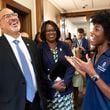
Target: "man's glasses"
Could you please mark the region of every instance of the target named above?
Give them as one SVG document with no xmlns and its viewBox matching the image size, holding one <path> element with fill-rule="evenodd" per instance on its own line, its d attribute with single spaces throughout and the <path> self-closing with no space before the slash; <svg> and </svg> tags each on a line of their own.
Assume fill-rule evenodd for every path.
<svg viewBox="0 0 110 110">
<path fill-rule="evenodd" d="M 0 22 L 3 18 L 5 20 L 10 18 L 14 16 L 18 16 L 18 14 L 16 13 L 9 13 L 11 14 L 6 14 L 1 17 Z"/>
</svg>

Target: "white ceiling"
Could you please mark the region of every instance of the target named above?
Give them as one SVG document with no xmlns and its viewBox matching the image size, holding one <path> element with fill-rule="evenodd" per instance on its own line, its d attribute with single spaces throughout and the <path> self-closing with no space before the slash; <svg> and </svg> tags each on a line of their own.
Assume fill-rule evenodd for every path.
<svg viewBox="0 0 110 110">
<path fill-rule="evenodd" d="M 95 10 L 106 9 L 110 9 L 110 0 L 49 0 L 56 8 L 60 10 L 61 13 L 76 12 L 88 11 Z M 76 17 L 72 18 L 68 18 L 71 22 L 75 24 L 80 23 L 85 23 L 85 21 L 84 17 Z"/>
<path fill-rule="evenodd" d="M 110 9 L 110 0 L 49 0 L 52 4 L 58 8 L 61 12 L 71 12 L 82 11 L 89 10 L 104 9 Z"/>
<path fill-rule="evenodd" d="M 65 18 L 67 19 L 75 25 L 77 25 L 82 24 L 82 25 L 87 23 L 86 17 L 84 16 L 80 17 L 75 17 Z"/>
</svg>

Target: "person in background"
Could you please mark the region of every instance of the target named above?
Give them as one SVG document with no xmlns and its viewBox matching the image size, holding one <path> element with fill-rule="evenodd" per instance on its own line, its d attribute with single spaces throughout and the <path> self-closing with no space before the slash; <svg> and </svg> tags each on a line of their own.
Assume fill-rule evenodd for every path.
<svg viewBox="0 0 110 110">
<path fill-rule="evenodd" d="M 29 38 L 29 34 L 26 32 L 21 32 L 21 36 L 24 37 Z"/>
<path fill-rule="evenodd" d="M 42 40 L 40 36 L 40 34 L 42 33 L 38 32 L 37 33 L 35 36 L 34 40 L 36 43 L 39 48 L 40 43 L 41 45 Z M 38 93 L 37 99 L 37 103 L 39 103 L 40 107 L 39 105 L 39 110 L 45 110 L 45 108 L 44 108 L 42 103 L 44 102 L 40 99 L 40 97 Z M 44 100 L 44 99 L 43 98 L 43 100 Z"/>
<path fill-rule="evenodd" d="M 40 32 L 36 32 L 38 33 L 35 35 L 34 41 L 36 42 L 38 46 L 40 45 L 42 41 L 41 37 L 41 33 Z"/>
<path fill-rule="evenodd" d="M 85 33 L 83 28 L 79 28 L 77 29 L 77 33 L 76 40 L 72 43 L 74 43 L 73 46 L 74 44 L 73 52 L 74 50 L 74 55 L 79 58 L 85 61 L 86 61 L 86 54 L 89 54 L 90 50 L 90 45 L 89 41 L 85 38 Z M 75 109 L 77 110 L 79 106 L 81 106 L 82 101 L 83 99 L 85 88 L 85 81 L 83 77 L 82 77 L 78 71 L 75 71 L 75 76 L 73 78 L 74 94 L 74 99 Z"/>
<path fill-rule="evenodd" d="M 83 101 L 82 110 L 110 110 L 110 12 L 106 10 L 102 10 L 91 17 L 91 21 L 90 26 L 91 26 L 90 28 L 91 36 L 90 41 L 91 39 L 91 44 L 96 47 L 96 51 L 92 59 L 92 60 L 87 56 L 86 55 L 87 62 L 84 61 L 76 57 L 71 57 L 65 56 L 65 57 L 70 64 L 74 67 L 85 77 L 86 77 L 86 93 Z"/>
<path fill-rule="evenodd" d="M 3 34 L 0 38 L 0 53 L 1 51 L 0 58 L 0 110 L 39 110 L 39 106 L 37 102 L 37 95 L 39 91 L 39 93 L 41 98 L 43 98 L 45 93 L 45 91 L 43 88 L 44 83 L 42 82 L 45 82 L 45 86 L 47 80 L 43 79 L 46 78 L 44 73 L 42 70 L 42 66 L 38 49 L 36 43 L 35 43 L 30 39 L 23 37 L 21 37 L 20 28 L 21 28 L 21 24 L 17 13 L 8 8 L 5 8 L 0 11 L 0 27 Z"/>
<path fill-rule="evenodd" d="M 71 37 L 71 33 L 69 31 L 68 34 L 67 38 L 72 39 Z"/>
<path fill-rule="evenodd" d="M 73 95 L 74 109 L 75 110 L 77 110 L 79 105 L 78 104 L 78 96 L 80 85 L 81 87 L 83 83 L 82 78 L 78 73 L 76 70 L 73 76 L 72 83 L 73 81 L 73 92 L 74 90 Z M 75 47 L 74 47 L 72 39 L 71 39 L 68 37 L 67 37 L 64 42 L 68 44 L 70 47 L 72 51 L 73 55 L 77 55 L 75 53 Z M 81 83 L 81 81 L 82 81 L 82 82 Z"/>
<path fill-rule="evenodd" d="M 77 110 L 78 110 L 80 105 L 79 102 L 80 102 L 79 99 L 79 93 L 82 92 L 83 84 L 83 79 L 81 75 L 76 71 L 75 70 L 75 74 L 73 76 L 72 83 L 73 81 L 73 86 L 74 94 L 73 92 L 74 98 L 73 96 L 74 105 L 74 109 Z M 69 45 L 72 51 L 73 55 L 77 56 L 76 55 L 76 53 L 74 45 L 72 39 L 71 39 L 67 37 L 67 38 L 63 41 Z"/>
<path fill-rule="evenodd" d="M 77 44 L 76 45 L 77 41 L 77 38 L 75 34 L 72 40 L 73 40 L 73 46 L 74 48 Z"/>
<path fill-rule="evenodd" d="M 40 47 L 42 59 L 44 70 L 46 74 L 47 75 L 50 82 L 50 87 L 49 92 L 47 95 L 47 110 L 74 110 L 73 99 L 73 92 L 72 81 L 72 77 L 74 73 L 74 68 L 68 63 L 64 57 L 66 55 L 71 56 L 72 54 L 70 47 L 65 43 L 63 41 L 59 41 L 60 35 L 60 31 L 58 27 L 53 21 L 49 20 L 43 23 L 41 29 L 41 37 L 43 41 Z"/>
<path fill-rule="evenodd" d="M 66 37 L 68 38 L 65 38 L 64 42 L 68 44 L 72 50 L 73 46 L 74 45 L 72 45 L 73 43 L 72 39 L 70 37 Z"/>
<path fill-rule="evenodd" d="M 79 55 L 80 53 L 79 57 L 85 61 L 86 60 L 85 55 L 90 53 L 90 44 L 89 39 L 88 41 L 85 37 L 85 33 L 83 28 L 78 28 L 77 31 L 77 37 L 76 35 L 77 39 L 76 41 L 75 45 L 76 43 L 75 47 L 77 52 L 79 51 Z M 76 54 L 77 54 L 77 53 L 76 52 Z"/>
</svg>

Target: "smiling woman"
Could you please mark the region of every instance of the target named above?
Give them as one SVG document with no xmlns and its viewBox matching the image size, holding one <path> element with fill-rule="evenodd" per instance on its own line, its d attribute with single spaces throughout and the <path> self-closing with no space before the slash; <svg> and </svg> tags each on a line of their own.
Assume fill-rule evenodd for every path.
<svg viewBox="0 0 110 110">
<path fill-rule="evenodd" d="M 41 34 L 41 38 L 45 41 L 46 41 L 46 34 L 50 34 L 51 36 L 51 34 L 55 36 L 52 37 L 56 37 L 55 41 L 58 41 L 60 37 L 60 31 L 57 25 L 52 21 L 49 20 L 44 23 L 42 25 L 41 32 L 42 30 Z"/>
<path fill-rule="evenodd" d="M 70 47 L 65 43 L 61 41 L 59 41 L 60 35 L 60 31 L 57 25 L 52 21 L 48 20 L 43 23 L 41 29 L 41 35 L 43 42 L 40 46 L 40 48 L 42 60 L 44 67 L 45 74 L 47 75 L 49 81 L 50 87 L 49 87 L 50 89 L 47 95 L 47 110 L 72 110 L 74 109 L 73 100 L 73 94 L 72 77 L 74 72 L 74 68 L 73 68 L 69 65 L 68 64 L 65 60 L 64 56 L 67 55 L 71 56 L 72 54 Z"/>
</svg>

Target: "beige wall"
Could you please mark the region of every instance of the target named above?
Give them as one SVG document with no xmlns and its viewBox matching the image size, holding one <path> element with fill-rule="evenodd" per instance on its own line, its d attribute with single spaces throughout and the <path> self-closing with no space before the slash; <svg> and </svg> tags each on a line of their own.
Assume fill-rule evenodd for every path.
<svg viewBox="0 0 110 110">
<path fill-rule="evenodd" d="M 36 14 L 35 3 L 36 5 L 35 0 L 13 0 L 20 4 L 30 9 L 32 14 L 32 37 L 34 37 L 36 32 L 36 27 L 37 29 L 36 24 Z"/>
<path fill-rule="evenodd" d="M 65 29 L 66 37 L 68 37 L 68 32 L 72 33 L 71 34 L 72 39 L 73 37 L 76 33 L 74 32 L 76 32 L 76 28 L 77 28 L 70 20 L 66 19 L 65 20 Z"/>
<path fill-rule="evenodd" d="M 57 17 L 60 13 L 60 11 L 53 5 L 47 0 L 43 0 L 44 14 L 44 21 L 48 20 L 52 20 L 57 23 L 58 23 L 57 18 Z"/>
</svg>

